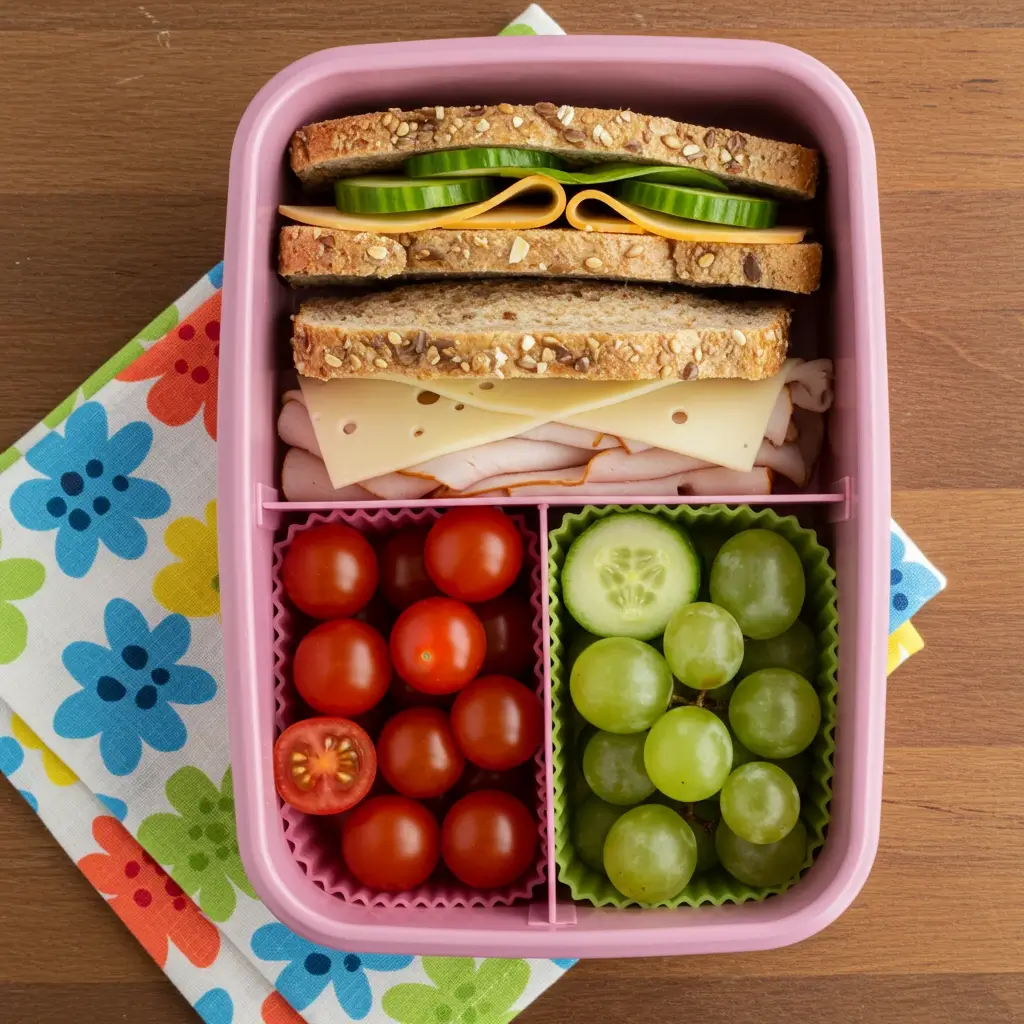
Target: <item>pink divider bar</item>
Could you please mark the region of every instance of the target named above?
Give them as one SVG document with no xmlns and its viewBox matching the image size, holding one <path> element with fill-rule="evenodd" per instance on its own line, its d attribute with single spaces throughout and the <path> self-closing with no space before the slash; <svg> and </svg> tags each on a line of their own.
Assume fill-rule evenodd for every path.
<svg viewBox="0 0 1024 1024">
<path fill-rule="evenodd" d="M 463 907 L 496 907 L 531 899 L 538 885 L 547 878 L 554 879 L 554 831 L 552 794 L 550 680 L 547 668 L 546 561 L 537 532 L 531 529 L 523 515 L 513 514 L 510 518 L 524 538 L 524 563 L 528 570 L 533 621 L 536 690 L 545 704 L 545 742 L 534 757 L 539 840 L 535 864 L 510 887 L 487 892 L 464 886 L 441 865 L 426 885 L 403 893 L 381 893 L 361 885 L 345 868 L 340 851 L 340 834 L 336 819 L 305 815 L 278 800 L 286 840 L 296 862 L 314 885 L 344 901 L 366 906 L 440 908 Z M 309 715 L 291 683 L 291 656 L 298 638 L 295 633 L 296 617 L 285 596 L 281 579 L 281 568 L 285 551 L 297 534 L 324 523 L 343 522 L 370 536 L 383 536 L 405 526 L 434 522 L 443 514 L 438 509 L 401 507 L 398 511 L 343 508 L 324 514 L 316 514 L 289 526 L 285 537 L 274 545 L 273 580 L 274 667 L 276 708 L 275 723 L 278 731 Z M 541 510 L 541 532 L 546 542 L 545 515 Z M 550 898 L 553 904 L 554 885 L 549 886 Z"/>
</svg>

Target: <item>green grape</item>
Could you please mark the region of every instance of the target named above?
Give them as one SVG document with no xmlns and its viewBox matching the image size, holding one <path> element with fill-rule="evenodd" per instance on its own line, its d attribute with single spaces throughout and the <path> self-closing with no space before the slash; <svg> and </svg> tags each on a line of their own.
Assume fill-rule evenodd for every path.
<svg viewBox="0 0 1024 1024">
<path fill-rule="evenodd" d="M 775 843 L 789 834 L 799 818 L 800 798 L 795 783 L 781 767 L 762 761 L 755 761 L 743 765 L 732 773 L 721 788 L 720 803 L 722 818 L 736 835 L 749 842 L 757 844 Z"/>
<path fill-rule="evenodd" d="M 595 796 L 589 796 L 573 813 L 571 837 L 574 850 L 583 862 L 593 870 L 604 873 L 603 851 L 605 840 L 612 825 L 624 813 L 624 809 L 610 804 Z"/>
<path fill-rule="evenodd" d="M 664 636 L 664 653 L 672 673 L 683 684 L 697 690 L 713 690 L 729 682 L 738 671 L 744 656 L 743 635 L 735 619 L 725 610 L 713 604 L 697 602 L 682 607 L 674 613 L 667 624 Z"/>
<path fill-rule="evenodd" d="M 822 718 L 818 695 L 806 679 L 787 669 L 772 668 L 756 671 L 739 683 L 729 704 L 729 722 L 737 738 L 754 753 L 770 759 L 787 758 L 804 751 L 815 738 Z"/>
<path fill-rule="evenodd" d="M 736 534 L 723 544 L 715 559 L 710 575 L 710 594 L 713 602 L 729 611 L 736 619 L 744 635 L 756 639 L 769 639 L 785 632 L 796 620 L 804 603 L 806 585 L 803 568 L 796 550 L 783 536 L 768 530 L 750 529 Z"/>
<path fill-rule="evenodd" d="M 650 645 L 634 639 L 618 637 L 598 640 L 581 653 L 571 673 L 570 688 L 573 701 L 584 718 L 601 730 L 623 734 L 640 732 L 649 728 L 666 710 L 672 693 L 672 676 L 665 659 Z"/>
<path fill-rule="evenodd" d="M 713 824 L 687 818 L 686 822 L 694 836 L 697 852 L 696 873 L 706 872 L 718 864 L 719 860 L 715 845 L 714 833 L 715 829 Z"/>
<path fill-rule="evenodd" d="M 579 630 L 568 645 L 565 662 L 567 669 L 570 673 L 573 666 L 581 653 L 600 638 L 593 634 L 585 630 Z"/>
<path fill-rule="evenodd" d="M 732 764 L 732 743 L 728 728 L 712 711 L 695 706 L 674 708 L 661 717 L 649 731 L 644 750 L 644 759 L 647 772 L 655 786 L 669 797 L 686 802 L 703 800 L 718 792 L 730 772 Z"/>
<path fill-rule="evenodd" d="M 655 788 L 644 768 L 644 744 L 648 733 L 637 733 L 625 735 L 598 731 L 590 739 L 584 752 L 582 765 L 584 776 L 592 791 L 599 797 L 609 803 L 620 806 L 630 806 L 640 803 L 653 793 Z"/>
<path fill-rule="evenodd" d="M 801 794 L 805 792 L 810 781 L 812 769 L 812 760 L 808 753 L 804 753 L 781 759 L 769 759 L 771 763 L 783 769 L 791 778 Z"/>
<path fill-rule="evenodd" d="M 777 637 L 763 640 L 747 640 L 742 663 L 738 674 L 740 679 L 763 668 L 786 668 L 809 679 L 813 679 L 817 670 L 817 644 L 813 633 L 805 623 L 798 619 L 791 627 Z"/>
<path fill-rule="evenodd" d="M 798 821 L 789 834 L 777 842 L 762 845 L 750 843 L 737 836 L 723 820 L 717 827 L 715 838 L 716 849 L 720 862 L 731 875 L 740 881 L 752 886 L 769 888 L 779 886 L 795 878 L 806 858 L 808 842 L 807 832 L 803 822 Z"/>
<path fill-rule="evenodd" d="M 603 859 L 605 871 L 613 885 L 626 897 L 644 903 L 656 903 L 670 899 L 682 891 L 692 877 L 697 861 L 697 845 L 692 831 L 682 817 L 670 808 L 654 804 L 648 804 L 629 809 L 611 826 L 604 844 Z"/>
</svg>

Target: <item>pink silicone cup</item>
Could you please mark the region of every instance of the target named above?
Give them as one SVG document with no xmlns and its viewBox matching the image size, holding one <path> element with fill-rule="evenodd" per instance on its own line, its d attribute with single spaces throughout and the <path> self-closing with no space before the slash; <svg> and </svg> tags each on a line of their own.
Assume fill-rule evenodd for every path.
<svg viewBox="0 0 1024 1024">
<path fill-rule="evenodd" d="M 334 822 L 301 813 L 279 800 L 282 825 L 293 856 L 311 882 L 330 895 L 346 902 L 378 907 L 496 907 L 528 899 L 546 876 L 548 820 L 543 747 L 535 756 L 536 805 L 539 839 L 535 864 L 511 886 L 493 891 L 474 890 L 461 884 L 440 866 L 433 879 L 415 890 L 394 894 L 368 889 L 351 876 L 341 859 L 339 834 Z M 442 514 L 438 509 L 349 510 L 313 515 L 288 527 L 285 537 L 274 545 L 273 597 L 274 651 L 277 711 L 275 722 L 278 732 L 309 714 L 291 682 L 290 662 L 299 637 L 296 633 L 296 617 L 281 584 L 281 564 L 289 545 L 297 534 L 328 522 L 344 522 L 369 538 L 382 538 L 405 526 L 435 522 Z M 510 517 L 524 539 L 524 567 L 529 579 L 533 620 L 534 677 L 538 694 L 543 698 L 543 614 L 541 598 L 541 559 L 538 536 L 521 513 Z"/>
</svg>

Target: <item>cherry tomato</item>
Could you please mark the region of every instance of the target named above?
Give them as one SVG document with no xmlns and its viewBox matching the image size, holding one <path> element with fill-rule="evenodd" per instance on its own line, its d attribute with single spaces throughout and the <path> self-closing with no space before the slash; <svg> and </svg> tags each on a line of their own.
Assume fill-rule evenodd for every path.
<svg viewBox="0 0 1024 1024">
<path fill-rule="evenodd" d="M 354 615 L 370 600 L 377 586 L 378 572 L 376 556 L 368 541 L 353 528 L 342 523 L 328 523 L 296 534 L 285 554 L 282 569 L 282 583 L 291 601 L 302 611 L 315 618 L 324 619 Z"/>
<path fill-rule="evenodd" d="M 424 882 L 435 868 L 439 855 L 439 829 L 435 817 L 422 805 L 406 797 L 397 795 L 382 795 L 366 800 L 345 819 L 342 831 L 342 853 L 346 865 L 359 882 L 372 889 L 391 892 L 400 892 L 414 888 Z"/>
<path fill-rule="evenodd" d="M 274 747 L 274 772 L 277 791 L 283 800 L 300 811 L 316 815 L 338 814 L 357 804 L 370 789 L 376 774 L 377 760 L 373 744 L 364 730 L 354 723 L 342 718 L 310 718 L 292 725 L 279 736 Z"/>
<path fill-rule="evenodd" d="M 431 527 L 426 540 L 425 559 L 427 572 L 436 585 L 447 595 L 468 602 L 482 602 L 497 597 L 511 586 L 519 572 L 523 561 L 523 541 L 515 525 L 500 509 L 484 506 L 453 509 L 446 513 Z"/>
<path fill-rule="evenodd" d="M 366 623 L 353 619 L 339 619 L 319 624 L 301 640 L 295 653 L 293 672 L 296 688 L 309 705 L 324 714 L 351 717 L 367 711 L 378 703 L 387 691 L 392 675 L 387 643 L 379 633 Z"/>
<path fill-rule="evenodd" d="M 538 838 L 537 824 L 523 802 L 508 794 L 494 790 L 483 790 L 469 794 L 458 801 L 445 816 L 441 833 L 441 848 L 444 861 L 453 874 L 466 885 L 478 888 L 493 888 L 509 885 L 528 868 L 533 860 Z"/>
<path fill-rule="evenodd" d="M 400 611 L 417 601 L 440 594 L 438 589 L 427 574 L 424 559 L 424 547 L 429 528 L 425 526 L 412 526 L 400 530 L 387 539 L 380 551 L 379 559 L 380 571 L 380 588 L 388 603 Z"/>
<path fill-rule="evenodd" d="M 474 608 L 484 627 L 487 645 L 485 658 L 482 668 L 483 673 L 499 673 L 515 677 L 523 676 L 532 668 L 535 662 L 533 623 L 534 613 L 530 603 L 522 598 L 509 594 L 505 594 Z"/>
<path fill-rule="evenodd" d="M 486 636 L 482 625 L 473 611 L 466 604 L 444 597 L 434 597 L 413 604 L 400 615 L 392 630 L 390 644 L 392 662 L 398 675 L 416 689 L 433 694 L 451 693 L 461 688 L 478 674 L 485 654 Z"/>
<path fill-rule="evenodd" d="M 529 760 L 539 747 L 543 733 L 543 716 L 539 699 L 529 688 L 508 676 L 490 675 L 473 680 L 456 697 L 451 713 L 451 727 L 459 747 L 469 760 L 480 767 L 498 771 L 510 769 Z"/>
<path fill-rule="evenodd" d="M 382 730 L 377 743 L 378 762 L 381 772 L 393 788 L 403 795 L 420 799 L 439 796 L 455 784 L 463 771 L 465 760 L 455 741 L 445 712 L 437 708 L 415 707 L 399 713 L 389 720 Z"/>
</svg>

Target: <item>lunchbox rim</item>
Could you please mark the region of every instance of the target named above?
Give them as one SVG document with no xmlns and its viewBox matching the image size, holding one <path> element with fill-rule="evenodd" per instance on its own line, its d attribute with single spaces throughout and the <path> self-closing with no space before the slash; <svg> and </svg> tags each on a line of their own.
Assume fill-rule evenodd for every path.
<svg viewBox="0 0 1024 1024">
<path fill-rule="evenodd" d="M 803 940 L 825 927 L 844 911 L 864 885 L 877 849 L 880 816 L 885 685 L 885 601 L 876 591 L 888 585 L 889 459 L 884 310 L 879 219 L 874 146 L 866 115 L 852 91 L 830 68 L 800 50 L 768 41 L 709 38 L 589 35 L 529 37 L 531 62 L 604 62 L 619 68 L 637 60 L 665 64 L 711 63 L 725 68 L 740 65 L 787 76 L 814 94 L 836 121 L 846 144 L 859 266 L 855 267 L 861 323 L 857 330 L 857 359 L 846 370 L 857 375 L 858 408 L 851 413 L 872 452 L 868 471 L 861 473 L 853 503 L 862 522 L 857 559 L 860 569 L 859 594 L 867 593 L 871 614 L 863 615 L 856 640 L 866 684 L 858 689 L 856 714 L 869 730 L 847 844 L 829 884 L 812 899 L 780 915 L 769 911 L 734 920 L 706 921 L 706 910 L 684 911 L 700 927 L 650 927 L 637 922 L 626 929 L 580 931 L 548 923 L 510 931 L 481 917 L 479 925 L 402 927 L 374 914 L 372 922 L 340 925 L 310 902 L 301 901 L 276 868 L 263 825 L 275 812 L 253 781 L 266 757 L 247 710 L 261 697 L 245 680 L 255 678 L 255 651 L 248 635 L 243 605 L 252 575 L 251 539 L 262 503 L 246 457 L 237 457 L 253 419 L 248 393 L 252 356 L 229 345 L 222 354 L 220 447 L 218 460 L 219 550 L 222 565 L 231 567 L 222 576 L 223 623 L 230 734 L 237 806 L 247 812 L 239 817 L 238 838 L 248 877 L 268 908 L 284 923 L 317 942 L 368 951 L 517 956 L 608 956 L 737 951 L 772 948 Z M 423 71 L 455 64 L 469 68 L 523 56 L 522 37 L 473 37 L 334 47 L 307 55 L 278 72 L 252 99 L 239 124 L 231 151 L 222 319 L 226 339 L 251 336 L 256 310 L 253 274 L 246 263 L 262 250 L 251 215 L 256 199 L 256 159 L 261 141 L 283 103 L 332 74 L 342 60 L 348 71 L 380 73 L 393 66 Z"/>
</svg>

